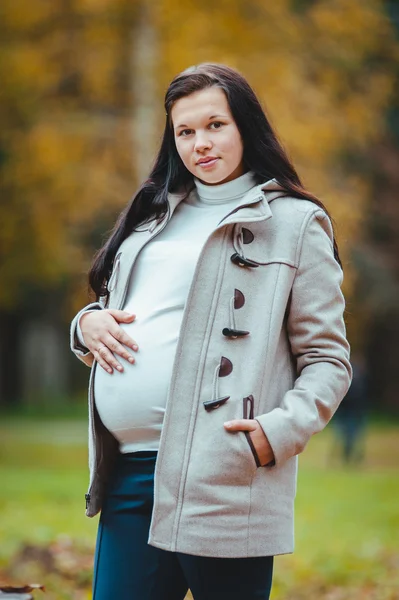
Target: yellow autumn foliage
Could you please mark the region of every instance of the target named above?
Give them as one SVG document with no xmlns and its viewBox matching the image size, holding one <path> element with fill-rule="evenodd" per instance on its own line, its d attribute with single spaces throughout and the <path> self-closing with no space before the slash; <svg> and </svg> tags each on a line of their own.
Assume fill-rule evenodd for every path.
<svg viewBox="0 0 399 600">
<path fill-rule="evenodd" d="M 94 251 L 140 181 L 135 167 L 144 146 L 155 153 L 163 127 L 163 95 L 171 78 L 187 66 L 205 61 L 224 62 L 240 70 L 252 83 L 307 187 L 323 199 L 335 219 L 344 260 L 347 264 L 349 247 L 362 235 L 363 217 L 368 211 L 370 185 L 365 176 L 347 173 L 343 157 L 360 154 L 378 139 L 384 129 L 385 112 L 392 98 L 394 78 L 389 69 L 380 66 L 399 56 L 397 41 L 380 0 L 322 0 L 314 2 L 247 0 L 221 0 L 217 2 L 185 0 L 159 0 L 149 3 L 137 0 L 78 0 L 74 2 L 3 0 L 0 10 L 0 75 L 3 87 L 0 150 L 3 201 L 0 225 L 0 306 L 4 309 L 22 301 L 28 285 L 54 289 L 68 282 L 68 312 L 85 302 L 84 272 L 88 268 Z M 151 42 L 152 62 L 144 75 L 155 83 L 155 108 L 138 141 L 133 133 L 139 90 L 147 89 L 135 47 L 140 34 Z M 354 275 L 348 263 L 345 286 L 349 296 Z"/>
</svg>

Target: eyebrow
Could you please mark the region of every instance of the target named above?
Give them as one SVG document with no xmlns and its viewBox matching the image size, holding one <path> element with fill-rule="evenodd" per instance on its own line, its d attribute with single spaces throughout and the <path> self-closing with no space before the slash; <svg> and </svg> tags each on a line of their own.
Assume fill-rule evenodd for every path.
<svg viewBox="0 0 399 600">
<path fill-rule="evenodd" d="M 215 114 L 217 115 L 211 115 L 208 119 L 209 121 L 216 118 L 228 118 L 228 115 L 221 115 Z M 182 127 L 188 127 L 188 125 L 184 124 L 178 124 L 175 129 L 178 129 Z"/>
</svg>

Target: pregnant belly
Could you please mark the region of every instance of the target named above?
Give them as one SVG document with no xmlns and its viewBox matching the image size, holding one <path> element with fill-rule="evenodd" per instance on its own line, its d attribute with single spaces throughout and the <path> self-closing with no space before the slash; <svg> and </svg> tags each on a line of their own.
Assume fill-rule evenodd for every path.
<svg viewBox="0 0 399 600">
<path fill-rule="evenodd" d="M 102 421 L 106 428 L 111 431 L 121 444 L 133 444 L 151 440 L 159 441 L 164 415 L 173 364 L 173 353 L 165 352 L 165 348 L 158 352 L 144 353 L 138 353 L 136 363 L 132 365 L 119 357 L 118 358 L 125 370 L 121 373 L 114 370 L 114 374 L 109 374 L 100 367 L 97 367 L 94 379 L 94 396 L 97 410 Z"/>
</svg>

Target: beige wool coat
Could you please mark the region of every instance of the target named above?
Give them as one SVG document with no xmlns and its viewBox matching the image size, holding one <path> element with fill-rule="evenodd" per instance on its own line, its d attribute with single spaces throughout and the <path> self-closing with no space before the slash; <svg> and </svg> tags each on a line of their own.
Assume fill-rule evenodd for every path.
<svg viewBox="0 0 399 600">
<path fill-rule="evenodd" d="M 297 478 L 297 455 L 303 451 L 311 436 L 325 427 L 347 391 L 351 380 L 351 368 L 343 318 L 344 300 L 341 290 L 342 272 L 333 255 L 331 223 L 325 212 L 312 202 L 282 196 L 275 179 L 249 190 L 236 209 L 225 216 L 207 239 L 199 256 L 184 312 L 172 375 L 155 471 L 154 505 L 148 543 L 161 549 L 211 557 L 250 557 L 292 553 L 294 546 L 294 502 Z M 104 488 L 118 450 L 116 441 L 102 424 L 96 411 L 93 393 L 94 363 L 89 384 L 89 441 L 90 485 L 87 500 L 87 516 L 93 516 L 100 510 Z M 170 194 L 167 217 L 148 229 L 135 232 L 121 244 L 115 260 L 108 308 L 123 308 L 132 268 L 141 248 L 166 226 L 183 195 Z M 273 448 L 275 462 L 262 467 L 249 437 L 243 432 L 227 432 L 222 424 L 236 418 L 256 418 Z M 76 355 L 87 364 L 92 358 L 76 339 L 76 324 L 83 310 L 105 307 L 95 302 L 78 313 L 71 325 L 71 346 Z"/>
</svg>

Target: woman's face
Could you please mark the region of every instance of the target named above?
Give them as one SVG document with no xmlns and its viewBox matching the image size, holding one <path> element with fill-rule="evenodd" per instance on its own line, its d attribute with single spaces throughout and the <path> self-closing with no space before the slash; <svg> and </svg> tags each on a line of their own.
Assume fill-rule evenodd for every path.
<svg viewBox="0 0 399 600">
<path fill-rule="evenodd" d="M 218 87 L 211 87 L 191 94 L 176 101 L 171 111 L 171 115 L 176 145 L 177 150 L 186 168 L 196 177 L 206 184 L 211 185 L 226 183 L 245 173 L 243 162 L 243 145 L 240 133 L 232 116 L 225 93 Z"/>
</svg>

